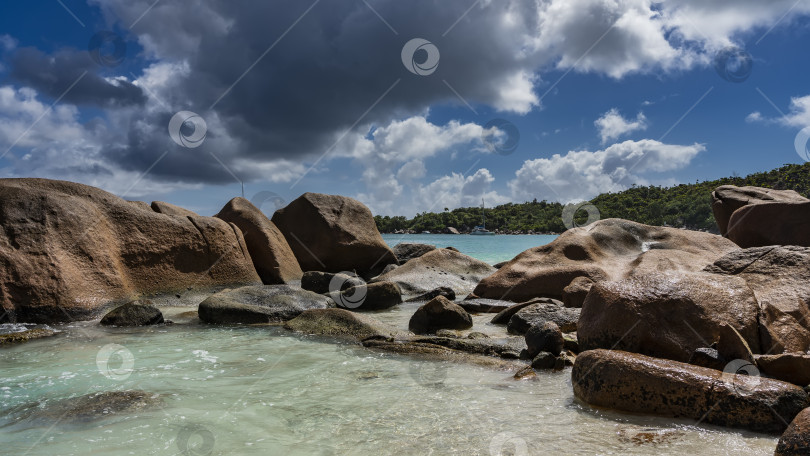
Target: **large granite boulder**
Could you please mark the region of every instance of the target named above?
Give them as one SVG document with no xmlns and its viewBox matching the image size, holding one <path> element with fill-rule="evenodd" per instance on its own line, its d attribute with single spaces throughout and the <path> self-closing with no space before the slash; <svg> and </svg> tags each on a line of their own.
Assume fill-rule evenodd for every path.
<svg viewBox="0 0 810 456">
<path fill-rule="evenodd" d="M 336 303 L 338 307 L 355 310 L 381 310 L 389 308 L 402 303 L 401 291 L 398 285 L 392 282 L 377 282 L 368 284 L 364 283 L 347 288 L 341 291 L 335 291 L 328 294 Z"/>
<path fill-rule="evenodd" d="M 313 309 L 323 309 L 334 307 L 335 303 L 328 297 L 312 292 L 292 287 L 288 285 L 257 285 L 223 290 L 205 299 L 199 306 L 198 310 L 199 318 L 206 323 L 225 324 L 243 323 L 248 324 L 285 322 L 296 317 L 306 310 Z"/>
<path fill-rule="evenodd" d="M 777 354 L 784 352 L 805 353 L 810 349 L 810 280 L 810 248 L 793 246 L 771 246 L 753 248 L 735 251 L 724 256 L 705 268 L 707 272 L 723 277 L 742 279 L 752 292 L 759 304 L 760 344 L 754 344 L 746 337 L 754 353 L 764 353 Z"/>
<path fill-rule="evenodd" d="M 403 264 L 412 259 L 417 258 L 431 251 L 436 250 L 435 245 L 416 243 L 399 243 L 394 246 L 392 250 L 396 256 L 400 264 Z"/>
<path fill-rule="evenodd" d="M 384 269 L 386 265 L 398 262 L 394 254 L 384 241 L 377 228 L 370 210 L 358 201 L 347 197 L 314 193 L 305 193 L 285 207 L 274 212 L 272 220 L 287 240 L 303 271 L 316 270 L 330 272 L 354 271 L 365 277 L 371 277 Z"/>
<path fill-rule="evenodd" d="M 280 284 L 301 279 L 303 274 L 297 260 L 286 239 L 273 222 L 268 219 L 264 213 L 245 198 L 237 197 L 229 201 L 215 217 L 237 226 L 242 232 L 256 270 L 264 284 Z"/>
<path fill-rule="evenodd" d="M 538 297 L 548 297 L 563 299 L 564 291 L 577 277 L 585 277 L 594 282 L 617 280 L 648 271 L 676 270 L 681 271 L 696 271 L 711 263 L 721 256 L 738 248 L 733 242 L 713 234 L 663 227 L 655 227 L 619 219 L 606 219 L 581 227 L 568 230 L 549 244 L 524 251 L 493 274 L 485 278 L 475 287 L 474 294 L 481 298 L 506 299 L 519 302 Z"/>
<path fill-rule="evenodd" d="M 712 194 L 713 202 L 712 207 L 717 224 L 721 234 L 726 236 L 729 227 L 735 223 L 730 223 L 733 213 L 744 206 L 775 203 L 806 203 L 810 201 L 793 190 L 777 190 L 751 186 L 739 187 L 732 185 L 725 185 L 716 188 Z M 762 220 L 770 228 L 774 228 L 771 220 Z M 749 220 L 750 223 L 758 223 L 758 220 Z"/>
<path fill-rule="evenodd" d="M 368 315 L 361 314 L 338 308 L 329 309 L 314 309 L 305 311 L 285 324 L 285 328 L 301 333 L 315 335 L 329 336 L 360 341 L 370 338 L 389 339 L 397 332 L 393 328 Z"/>
<path fill-rule="evenodd" d="M 810 452 L 810 407 L 801 412 L 796 416 L 782 435 L 779 440 L 775 451 L 774 456 L 807 456 Z"/>
<path fill-rule="evenodd" d="M 164 322 L 164 317 L 161 311 L 153 305 L 151 301 L 145 300 L 141 301 L 133 301 L 118 307 L 108 313 L 101 319 L 100 324 L 106 326 L 143 326 L 159 324 Z"/>
<path fill-rule="evenodd" d="M 159 213 L 167 215 L 182 217 L 199 217 L 199 214 L 189 210 L 173 204 L 159 201 L 153 201 L 150 206 L 153 211 Z"/>
<path fill-rule="evenodd" d="M 743 207 L 734 212 L 730 220 L 726 237 L 743 248 L 762 246 L 787 245 L 810 246 L 810 233 L 807 228 L 810 217 L 810 201 L 802 203 L 776 203 L 756 204 Z"/>
<path fill-rule="evenodd" d="M 572 371 L 572 382 L 575 396 L 588 404 L 628 412 L 694 419 L 709 424 L 748 429 L 759 432 L 782 432 L 789 421 L 810 404 L 807 394 L 798 386 L 776 380 L 720 371 L 683 363 L 614 350 L 591 350 L 578 355 Z"/>
<path fill-rule="evenodd" d="M 301 287 L 306 290 L 312 291 L 321 294 L 325 294 L 343 290 L 355 286 L 363 285 L 365 281 L 357 276 L 344 273 L 332 273 L 320 271 L 306 271 L 301 278 Z"/>
<path fill-rule="evenodd" d="M 755 356 L 755 362 L 760 371 L 767 376 L 798 385 L 804 387 L 810 386 L 810 354 L 788 353 L 773 355 L 761 355 Z"/>
<path fill-rule="evenodd" d="M 755 353 L 759 352 L 758 306 L 754 295 L 742 279 L 703 272 L 691 273 L 652 273 L 614 282 L 600 282 L 593 285 L 584 303 L 577 327 L 579 344 L 582 350 L 610 348 L 680 361 L 688 362 L 695 349 L 708 346 L 719 339 L 725 323 L 736 329 Z"/>
<path fill-rule="evenodd" d="M 145 204 L 132 203 L 99 189 L 80 184 L 43 179 L 0 179 L 0 188 L 0 286 L 4 291 L 0 296 L 0 303 L 5 312 L 2 320 L 47 323 L 93 318 L 113 304 L 122 304 L 139 296 L 185 290 L 189 287 L 204 289 L 223 286 L 260 283 L 241 233 L 237 228 L 217 218 L 193 216 L 183 217 L 158 213 Z"/>
<path fill-rule="evenodd" d="M 496 271 L 491 265 L 455 251 L 447 249 L 436 249 L 409 261 L 395 270 L 376 277 L 371 281 L 390 281 L 398 284 L 406 298 L 422 295 L 440 287 L 452 288 L 456 296 L 464 296 L 470 293 L 480 280 Z"/>
<path fill-rule="evenodd" d="M 409 322 L 409 329 L 416 334 L 427 334 L 434 333 L 440 329 L 469 329 L 473 326 L 472 318 L 463 308 L 453 302 L 442 296 L 438 296 L 422 306 L 414 313 Z"/>
</svg>

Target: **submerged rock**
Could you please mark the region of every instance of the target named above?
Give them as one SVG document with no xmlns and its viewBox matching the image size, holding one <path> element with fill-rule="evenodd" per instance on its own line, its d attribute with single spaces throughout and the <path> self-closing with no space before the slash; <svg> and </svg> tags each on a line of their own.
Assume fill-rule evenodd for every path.
<svg viewBox="0 0 810 456">
<path fill-rule="evenodd" d="M 281 209 L 276 210 L 271 220 L 276 225 L 287 240 L 303 271 L 323 270 L 328 272 L 355 271 L 363 277 L 370 277 L 378 273 L 389 264 L 398 262 L 394 254 L 382 238 L 369 209 L 357 200 L 342 196 L 313 193 L 305 193 Z"/>
<path fill-rule="evenodd" d="M 48 328 L 34 328 L 21 331 L 0 334 L 0 345 L 24 342 L 35 339 L 43 338 L 52 336 L 56 334 L 55 330 Z"/>
<path fill-rule="evenodd" d="M 160 324 L 164 322 L 164 317 L 160 310 L 153 305 L 151 301 L 147 300 L 141 301 L 133 301 L 118 307 L 108 313 L 101 319 L 100 324 L 106 326 L 142 326 Z"/>
<path fill-rule="evenodd" d="M 572 380 L 575 396 L 588 404 L 628 412 L 695 419 L 710 424 L 748 429 L 759 432 L 782 432 L 786 426 L 785 420 L 790 420 L 810 404 L 807 394 L 800 387 L 778 380 L 727 373 L 683 363 L 614 350 L 591 350 L 579 355 L 572 371 Z"/>
<path fill-rule="evenodd" d="M 260 283 L 240 230 L 218 218 L 193 216 L 183 217 L 158 213 L 145 204 L 132 203 L 99 189 L 76 183 L 43 179 L 0 179 L 0 217 L 3 227 L 0 233 L 0 287 L 7 291 L 0 296 L 0 305 L 7 313 L 8 320 L 36 323 L 50 323 L 95 318 L 112 303 L 123 303 L 137 296 L 175 292 L 191 285 L 198 289 Z"/>
<path fill-rule="evenodd" d="M 458 302 L 458 304 L 470 313 L 499 313 L 513 306 L 514 302 L 500 300 L 480 298 L 471 298 L 473 299 L 468 299 Z"/>
<path fill-rule="evenodd" d="M 351 312 L 343 309 L 332 308 L 330 309 L 314 309 L 305 311 L 285 324 L 285 328 L 305 334 L 330 336 L 353 339 L 359 341 L 371 338 L 389 339 L 397 332 L 391 327 L 368 315 Z"/>
<path fill-rule="evenodd" d="M 303 274 L 302 270 L 287 240 L 275 224 L 258 208 L 245 198 L 237 197 L 231 200 L 214 216 L 235 225 L 242 231 L 247 248 L 251 256 L 255 268 L 264 284 L 280 284 L 301 279 Z"/>
<path fill-rule="evenodd" d="M 779 439 L 774 456 L 805 456 L 810 454 L 810 408 L 804 410 L 796 416 Z"/>
<path fill-rule="evenodd" d="M 456 296 L 465 296 L 470 293 L 478 281 L 492 273 L 495 269 L 488 264 L 460 253 L 445 249 L 436 249 L 410 261 L 392 271 L 375 278 L 372 282 L 381 281 L 390 281 L 398 284 L 406 298 L 422 295 L 443 286 L 452 289 Z"/>
<path fill-rule="evenodd" d="M 723 255 L 738 248 L 734 243 L 717 235 L 666 227 L 655 227 L 618 219 L 606 219 L 581 227 L 568 230 L 549 244 L 524 251 L 494 273 L 482 280 L 475 288 L 474 292 L 478 297 L 509 300 L 517 302 L 524 301 L 537 297 L 563 298 L 563 290 L 579 277 L 585 277 L 594 282 L 622 279 L 638 273 L 661 270 L 684 271 L 699 270 Z"/>
<path fill-rule="evenodd" d="M 258 285 L 224 290 L 213 295 L 204 300 L 199 306 L 198 311 L 200 319 L 206 323 L 227 324 L 242 323 L 246 324 L 269 323 L 277 323 L 286 321 L 296 317 L 306 310 L 313 309 L 324 309 L 335 306 L 334 302 L 327 297 L 313 292 L 299 289 L 286 285 Z"/>
<path fill-rule="evenodd" d="M 463 308 L 443 297 L 439 296 L 420 307 L 411 318 L 409 322 L 409 330 L 417 334 L 425 334 L 434 333 L 439 329 L 467 329 L 473 326 L 472 318 Z"/>
<path fill-rule="evenodd" d="M 43 421 L 43 424 L 62 422 L 66 423 L 79 422 L 89 422 L 116 415 L 131 414 L 160 405 L 163 401 L 158 394 L 137 390 L 115 391 L 88 394 L 80 397 L 31 404 L 27 406 L 17 407 L 11 415 L 15 421 L 25 421 L 35 425 Z"/>
<path fill-rule="evenodd" d="M 392 250 L 398 260 L 400 265 L 403 264 L 412 259 L 417 258 L 431 251 L 436 250 L 435 245 L 416 243 L 399 243 L 394 246 Z"/>
</svg>

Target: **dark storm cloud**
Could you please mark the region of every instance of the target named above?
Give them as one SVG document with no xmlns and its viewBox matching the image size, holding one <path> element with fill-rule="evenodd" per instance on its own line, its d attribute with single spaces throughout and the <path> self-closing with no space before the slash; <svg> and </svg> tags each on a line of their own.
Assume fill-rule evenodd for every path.
<svg viewBox="0 0 810 456">
<path fill-rule="evenodd" d="M 117 79 L 111 82 L 98 75 L 99 67 L 90 57 L 89 52 L 70 49 L 61 50 L 51 55 L 46 54 L 35 48 L 25 47 L 15 51 L 11 58 L 11 77 L 15 80 L 53 98 L 57 98 L 64 94 L 63 100 L 68 103 L 110 108 L 142 104 L 147 100 L 142 89 L 125 80 Z"/>
<path fill-rule="evenodd" d="M 506 79 L 523 69 L 535 67 L 536 62 L 516 58 L 520 35 L 512 30 L 501 31 L 495 22 L 508 4 L 474 8 L 450 31 L 443 36 L 471 5 L 465 2 L 414 1 L 404 2 L 372 2 L 377 12 L 391 24 L 397 35 L 362 1 L 321 1 L 271 49 L 270 48 L 312 3 L 291 0 L 249 3 L 217 0 L 204 2 L 181 1 L 158 3 L 133 29 L 148 54 L 153 54 L 160 61 L 187 61 L 191 71 L 174 75 L 172 98 L 166 102 L 175 110 L 188 109 L 210 119 L 215 114 L 209 109 L 250 66 L 257 63 L 213 108 L 237 150 L 217 150 L 209 137 L 195 156 L 210 150 L 229 159 L 264 161 L 279 158 L 315 158 L 322 153 L 396 82 L 400 81 L 366 116 L 360 124 L 389 122 L 393 118 L 420 113 L 437 102 L 461 103 L 444 81 L 471 103 L 497 104 Z M 438 47 L 441 57 L 437 72 L 425 77 L 409 73 L 400 59 L 403 44 L 415 37 L 427 39 Z M 178 153 L 177 163 L 168 158 L 155 167 L 152 174 L 191 180 L 231 179 L 218 164 L 182 163 L 187 151 Z M 144 130 L 130 132 L 128 148 L 110 152 L 119 163 L 140 167 L 161 153 L 165 137 L 144 139 Z M 124 24 L 136 18 L 149 6 L 149 2 L 111 1 L 101 6 L 110 18 Z M 155 123 L 154 134 L 164 134 L 169 112 L 147 117 L 146 121 Z M 534 15 L 517 12 L 516 30 L 531 29 Z M 214 129 L 210 130 L 211 139 L 219 133 Z"/>
</svg>

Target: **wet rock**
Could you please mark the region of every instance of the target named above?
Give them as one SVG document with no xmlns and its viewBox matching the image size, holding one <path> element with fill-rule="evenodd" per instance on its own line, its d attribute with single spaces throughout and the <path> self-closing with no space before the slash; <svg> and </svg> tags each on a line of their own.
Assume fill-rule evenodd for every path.
<svg viewBox="0 0 810 456">
<path fill-rule="evenodd" d="M 491 321 L 492 324 L 507 324 L 513 315 L 519 311 L 533 304 L 553 304 L 559 307 L 563 306 L 563 302 L 549 298 L 535 298 L 533 299 L 522 303 L 514 304 L 498 313 Z"/>
<path fill-rule="evenodd" d="M 310 291 L 321 294 L 325 294 L 337 291 L 341 291 L 351 287 L 365 284 L 365 281 L 356 276 L 343 273 L 333 273 L 318 271 L 308 271 L 303 274 L 301 281 L 301 288 Z"/>
<path fill-rule="evenodd" d="M 177 292 L 193 284 L 196 289 L 205 290 L 217 287 L 260 283 L 240 230 L 217 218 L 193 216 L 181 217 L 157 213 L 145 204 L 134 204 L 102 190 L 81 184 L 45 179 L 0 179 L 0 219 L 4 228 L 0 232 L 0 285 L 5 291 L 0 298 L 0 303 L 10 322 L 51 323 L 96 318 L 113 303 L 122 304 L 137 296 Z"/>
<path fill-rule="evenodd" d="M 577 327 L 579 344 L 583 351 L 598 348 L 615 349 L 686 362 L 695 350 L 718 340 L 724 323 L 732 325 L 750 345 L 755 352 L 759 350 L 758 317 L 759 306 L 751 290 L 742 279 L 702 272 L 682 273 L 652 273 L 616 282 L 602 282 L 594 284 L 584 304 Z"/>
<path fill-rule="evenodd" d="M 418 309 L 411 318 L 409 322 L 409 330 L 417 334 L 428 334 L 440 329 L 455 329 L 459 330 L 471 328 L 473 324 L 471 316 L 461 307 L 446 298 L 440 296 L 430 301 Z"/>
<path fill-rule="evenodd" d="M 712 194 L 713 202 L 712 207 L 721 235 L 727 234 L 732 214 L 742 207 L 751 205 L 779 203 L 801 203 L 810 201 L 793 190 L 778 190 L 749 186 L 739 187 L 732 185 L 725 185 L 716 188 Z M 760 222 L 751 219 L 751 223 Z M 771 222 L 767 218 L 764 222 Z"/>
<path fill-rule="evenodd" d="M 618 219 L 606 219 L 581 227 L 568 230 L 549 244 L 524 251 L 496 272 L 480 281 L 473 291 L 478 297 L 509 300 L 519 302 L 538 297 L 562 298 L 564 289 L 577 277 L 586 277 L 595 282 L 610 280 L 619 280 L 637 273 L 662 270 L 695 271 L 711 263 L 721 256 L 739 247 L 732 242 L 713 234 L 663 227 L 655 227 Z"/>
<path fill-rule="evenodd" d="M 521 363 L 491 356 L 463 352 L 432 343 L 421 343 L 410 340 L 387 340 L 368 338 L 361 343 L 367 348 L 406 355 L 422 360 L 441 360 L 457 362 L 463 362 L 491 368 L 514 371 L 518 369 L 522 369 L 525 365 Z"/>
<path fill-rule="evenodd" d="M 338 307 L 354 310 L 380 310 L 389 308 L 402 303 L 401 291 L 398 285 L 392 282 L 374 282 L 376 283 L 364 284 L 351 287 L 339 292 L 330 293 L 329 296 L 334 300 Z"/>
<path fill-rule="evenodd" d="M 707 368 L 723 371 L 728 362 L 726 358 L 722 357 L 716 349 L 707 347 L 702 347 L 695 350 L 688 362 L 690 364 Z"/>
<path fill-rule="evenodd" d="M 578 340 L 575 334 L 563 334 L 564 343 L 563 344 L 563 348 L 574 353 L 579 353 L 580 351 Z"/>
<path fill-rule="evenodd" d="M 562 299 L 565 307 L 572 308 L 581 308 L 584 301 L 594 282 L 590 279 L 586 277 L 577 277 L 570 282 L 563 290 Z"/>
<path fill-rule="evenodd" d="M 394 254 L 383 240 L 377 228 L 370 210 L 358 201 L 347 197 L 314 193 L 305 193 L 282 209 L 276 210 L 271 220 L 276 225 L 287 240 L 303 271 L 323 270 L 328 272 L 355 271 L 363 277 L 370 277 L 380 272 L 386 265 L 398 262 Z"/>
<path fill-rule="evenodd" d="M 467 336 L 467 339 L 477 340 L 484 339 L 488 339 L 491 337 L 490 336 L 484 333 L 473 331 L 474 332 L 470 332 Z"/>
<path fill-rule="evenodd" d="M 285 324 L 285 328 L 301 333 L 307 334 L 329 336 L 352 339 L 359 341 L 376 338 L 383 339 L 390 339 L 396 332 L 393 328 L 368 315 L 361 314 L 342 309 L 335 308 L 331 309 L 314 309 L 305 311 Z"/>
<path fill-rule="evenodd" d="M 475 298 L 471 299 L 466 299 L 457 303 L 470 313 L 499 313 L 513 306 L 514 302 L 498 300 L 481 298 Z"/>
<path fill-rule="evenodd" d="M 779 440 L 775 451 L 774 456 L 805 456 L 810 454 L 810 409 L 805 409 L 796 416 L 782 435 Z"/>
<path fill-rule="evenodd" d="M 246 245 L 258 274 L 265 284 L 280 284 L 301 279 L 303 272 L 287 240 L 275 224 L 258 208 L 245 198 L 237 197 L 231 200 L 214 216 L 235 225 L 242 231 Z"/>
<path fill-rule="evenodd" d="M 628 412 L 695 419 L 710 424 L 748 429 L 759 432 L 782 432 L 786 426 L 785 420 L 790 420 L 810 404 L 806 393 L 795 385 L 771 379 L 731 374 L 683 363 L 614 350 L 593 350 L 579 354 L 572 372 L 572 380 L 575 396 L 588 404 Z"/>
<path fill-rule="evenodd" d="M 57 333 L 53 329 L 47 328 L 33 328 L 25 330 L 9 333 L 0 334 L 0 345 L 11 344 L 15 343 L 26 342 L 30 340 L 48 337 L 55 335 Z"/>
<path fill-rule="evenodd" d="M 456 297 L 455 293 L 452 288 L 446 287 L 440 287 L 426 293 L 416 297 L 407 300 L 407 302 L 413 302 L 428 301 L 438 296 L 443 296 L 449 300 L 454 301 Z"/>
<path fill-rule="evenodd" d="M 458 331 L 445 329 L 441 329 L 436 331 L 435 335 L 437 336 L 435 337 L 455 338 L 459 338 L 460 336 Z"/>
<path fill-rule="evenodd" d="M 436 247 L 433 245 L 417 243 L 400 243 L 395 245 L 392 250 L 401 265 L 412 259 L 417 258 L 431 251 L 436 250 Z"/>
<path fill-rule="evenodd" d="M 151 301 L 146 300 L 140 301 L 133 301 L 118 307 L 108 313 L 101 319 L 100 324 L 106 326 L 142 326 L 160 324 L 164 322 L 164 317 L 160 310 L 153 305 Z"/>
<path fill-rule="evenodd" d="M 486 263 L 447 249 L 436 249 L 409 261 L 395 270 L 375 278 L 371 282 L 382 281 L 391 281 L 397 283 L 401 288 L 406 299 L 424 294 L 440 287 L 446 287 L 452 289 L 456 296 L 465 296 L 472 291 L 478 281 L 492 273 L 495 269 Z"/>
<path fill-rule="evenodd" d="M 26 421 L 32 424 L 43 423 L 54 423 L 91 422 L 111 416 L 136 413 L 159 405 L 163 402 L 158 394 L 137 390 L 115 391 L 89 394 L 74 398 L 31 404 L 26 407 L 21 407 L 17 413 L 12 414 L 14 421 Z"/>
<path fill-rule="evenodd" d="M 541 352 L 549 352 L 556 356 L 562 352 L 564 344 L 564 339 L 559 327 L 554 322 L 545 322 L 545 323 L 534 325 L 526 332 L 525 337 L 529 356 L 533 358 Z"/>
<path fill-rule="evenodd" d="M 286 285 L 260 285 L 224 290 L 213 295 L 204 300 L 199 306 L 198 311 L 200 319 L 206 323 L 227 324 L 244 323 L 242 324 L 279 323 L 292 319 L 309 309 L 326 309 L 335 305 L 331 299 L 313 292 L 299 289 Z"/>
<path fill-rule="evenodd" d="M 756 364 L 762 373 L 774 378 L 784 381 L 789 382 L 802 387 L 810 385 L 810 355 L 806 354 L 785 353 L 776 355 L 764 355 L 756 356 Z"/>
<path fill-rule="evenodd" d="M 438 336 L 427 336 L 415 337 L 404 340 L 413 343 L 435 345 L 466 353 L 507 358 L 510 359 L 516 358 L 512 353 L 518 353 L 527 346 L 523 341 L 517 338 L 482 338 L 472 339 L 452 337 L 442 337 Z"/>
<path fill-rule="evenodd" d="M 557 356 L 551 353 L 547 352 L 540 352 L 533 358 L 531 366 L 536 369 L 552 369 L 555 367 Z"/>
<path fill-rule="evenodd" d="M 512 334 L 526 334 L 530 327 L 548 322 L 554 322 L 563 332 L 570 332 L 577 331 L 577 324 L 580 314 L 580 309 L 568 308 L 562 307 L 554 303 L 539 303 L 527 306 L 515 313 L 509 320 L 507 327 L 508 332 Z"/>
<path fill-rule="evenodd" d="M 741 333 L 750 346 L 754 353 L 771 353 L 776 354 L 784 352 L 803 353 L 810 351 L 810 308 L 807 304 L 810 300 L 810 281 L 806 280 L 810 273 L 810 248 L 794 246 L 771 246 L 737 250 L 724 256 L 705 268 L 710 273 L 744 280 L 746 287 L 752 291 L 760 306 L 759 329 L 761 345 L 753 343 L 746 333 Z"/>
<path fill-rule="evenodd" d="M 514 379 L 519 380 L 531 379 L 536 377 L 536 373 L 531 366 L 527 366 L 515 373 L 513 377 Z"/>
</svg>

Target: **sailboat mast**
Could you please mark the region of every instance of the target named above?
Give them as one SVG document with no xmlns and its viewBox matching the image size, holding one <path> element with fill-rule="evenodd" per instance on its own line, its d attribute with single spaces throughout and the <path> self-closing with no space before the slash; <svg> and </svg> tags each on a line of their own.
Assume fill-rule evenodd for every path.
<svg viewBox="0 0 810 456">
<path fill-rule="evenodd" d="M 485 207 L 484 200 L 482 197 L 482 227 L 485 228 Z"/>
</svg>

